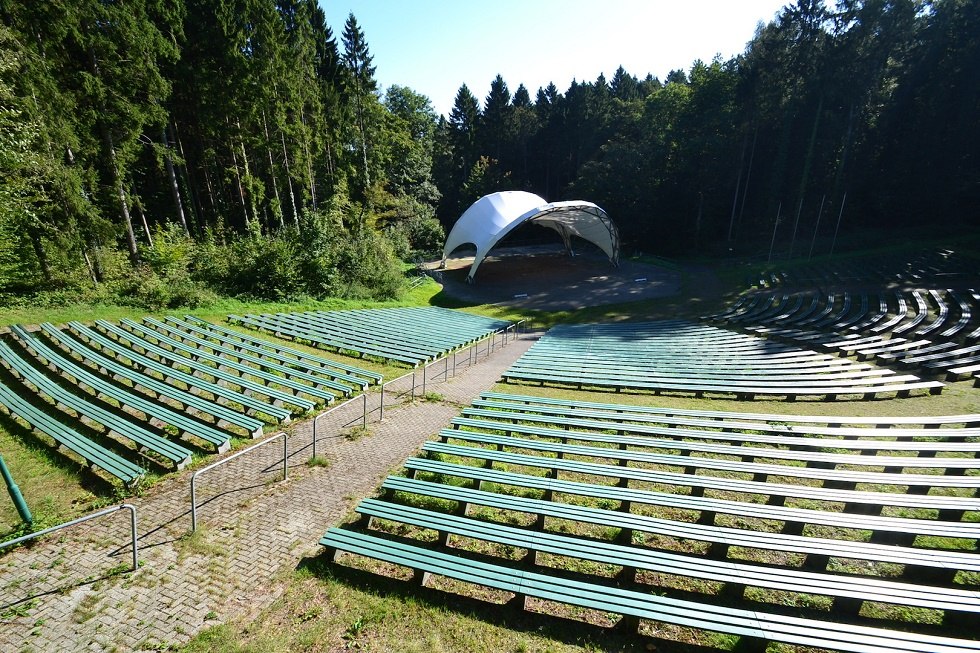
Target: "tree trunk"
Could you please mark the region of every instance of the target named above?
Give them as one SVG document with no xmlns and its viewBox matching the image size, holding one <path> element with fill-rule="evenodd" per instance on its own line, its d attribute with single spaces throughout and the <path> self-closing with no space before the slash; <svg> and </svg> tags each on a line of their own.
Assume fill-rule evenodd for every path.
<svg viewBox="0 0 980 653">
<path fill-rule="evenodd" d="M 137 196 L 134 206 L 141 220 L 148 244 L 152 248 L 154 245 L 144 210 L 141 202 Z"/>
<path fill-rule="evenodd" d="M 298 213 L 290 169 L 288 155 L 284 139 L 284 133 L 280 130 L 281 143 L 283 152 L 285 169 L 286 169 L 288 187 L 289 191 L 290 199 L 293 211 L 294 222 L 298 229 L 299 223 Z"/>
<path fill-rule="evenodd" d="M 103 127 L 103 139 L 108 152 L 111 170 L 119 204 L 120 211 L 126 230 L 127 242 L 131 263 L 135 265 L 139 262 L 139 253 L 128 205 L 126 194 L 117 165 L 115 152 L 111 136 L 107 128 Z"/>
<path fill-rule="evenodd" d="M 46 283 L 50 283 L 51 279 L 51 273 L 49 264 L 46 253 L 44 249 L 39 230 L 33 226 L 28 228 L 28 235 L 42 271 L 42 275 Z"/>
<path fill-rule="evenodd" d="M 235 175 L 239 195 L 244 217 L 243 226 L 247 231 L 250 221 L 242 180 L 238 165 L 237 158 L 233 141 L 230 141 L 229 146 L 231 152 Z"/>
<path fill-rule="evenodd" d="M 94 288 L 98 288 L 99 281 L 97 272 L 83 244 L 81 247 L 82 255 L 94 287 Z"/>
<path fill-rule="evenodd" d="M 184 150 L 176 122 L 171 123 L 171 131 L 183 164 L 178 169 L 181 174 L 182 180 L 186 187 L 190 198 L 190 208 L 197 233 L 202 233 L 204 229 L 204 214 L 203 207 L 200 200 L 200 192 L 191 175 L 187 157 Z"/>
<path fill-rule="evenodd" d="M 315 177 L 313 167 L 312 158 L 310 154 L 309 141 L 309 131 L 306 124 L 305 107 L 301 114 L 301 123 L 304 128 L 303 146 L 307 164 L 307 171 L 310 183 L 311 201 L 314 211 L 317 207 Z M 298 227 L 298 215 L 296 218 Z"/>
<path fill-rule="evenodd" d="M 139 262 L 139 253 L 127 202 L 126 195 L 118 165 L 116 154 L 112 137 L 107 125 L 103 121 L 99 121 L 102 139 L 117 195 L 119 201 L 120 213 L 126 228 L 127 242 L 131 263 L 135 264 Z M 98 63 L 94 50 L 90 46 L 89 51 L 91 69 L 94 77 L 98 79 L 100 75 Z M 105 109 L 103 104 L 102 109 L 105 115 Z"/>
<path fill-rule="evenodd" d="M 178 218 L 183 228 L 185 235 L 190 236 L 190 232 L 188 226 L 182 203 L 176 175 L 173 160 L 170 154 L 169 142 L 165 126 L 161 130 L 162 145 L 166 151 L 165 157 L 165 164 L 170 184 L 172 197 L 174 201 Z"/>
<path fill-rule="evenodd" d="M 249 190 L 248 197 L 252 215 L 257 224 L 259 222 L 258 211 L 255 199 L 255 194 L 252 185 L 252 177 L 249 166 L 245 147 L 244 140 L 240 138 L 240 145 L 242 154 L 245 177 Z M 238 129 L 239 137 L 242 131 L 239 120 L 235 122 Z M 260 231 L 262 225 L 258 225 Z"/>
<path fill-rule="evenodd" d="M 269 143 L 270 138 L 267 126 L 266 115 L 264 108 L 262 111 L 263 125 L 266 143 L 267 152 L 269 164 L 270 177 L 272 182 L 276 204 L 276 210 L 274 211 L 278 217 L 280 228 L 284 228 L 284 224 L 282 206 L 281 200 L 276 179 L 276 172 L 273 157 Z"/>
</svg>

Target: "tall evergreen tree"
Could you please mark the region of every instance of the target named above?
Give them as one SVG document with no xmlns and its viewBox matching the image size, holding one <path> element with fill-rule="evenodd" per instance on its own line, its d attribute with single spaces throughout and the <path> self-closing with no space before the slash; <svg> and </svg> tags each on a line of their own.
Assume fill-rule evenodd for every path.
<svg viewBox="0 0 980 653">
<path fill-rule="evenodd" d="M 372 64 L 374 57 L 370 54 L 364 33 L 359 26 L 354 15 L 350 13 L 346 22 L 342 38 L 344 49 L 343 59 L 350 81 L 350 92 L 354 107 L 362 161 L 363 187 L 365 191 L 371 184 L 368 156 L 369 143 L 366 122 L 368 99 L 377 89 L 377 83 L 374 78 L 375 68 Z"/>
</svg>

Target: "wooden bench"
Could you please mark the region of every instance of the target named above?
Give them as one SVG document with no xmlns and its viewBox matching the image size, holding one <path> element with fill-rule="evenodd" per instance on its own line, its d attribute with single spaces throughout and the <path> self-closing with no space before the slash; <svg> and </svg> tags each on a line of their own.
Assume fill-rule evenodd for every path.
<svg viewBox="0 0 980 653">
<path fill-rule="evenodd" d="M 442 429 L 439 434 L 443 441 L 455 440 L 493 446 L 503 452 L 506 448 L 554 454 L 561 458 L 571 456 L 615 460 L 621 467 L 635 463 L 684 468 L 686 474 L 693 475 L 697 469 L 714 470 L 753 475 L 753 480 L 765 482 L 770 476 L 818 480 L 836 487 L 853 487 L 857 484 L 892 485 L 925 488 L 937 487 L 954 488 L 980 488 L 980 476 L 956 474 L 920 474 L 893 472 L 876 472 L 818 467 L 749 462 L 699 456 L 666 454 L 625 448 L 637 441 L 627 441 L 624 435 L 592 439 L 598 442 L 620 442 L 620 448 L 580 445 L 496 435 L 460 429 Z M 954 470 L 976 469 L 978 460 L 974 458 L 947 458 Z M 957 503 L 980 511 L 980 499 L 957 499 Z M 908 461 L 937 460 L 936 468 L 940 466 L 937 459 L 903 458 Z M 872 457 L 863 457 L 867 462 Z M 566 436 L 569 440 L 578 438 Z"/>
<path fill-rule="evenodd" d="M 95 392 L 165 421 L 186 432 L 206 440 L 223 449 L 229 446 L 229 434 L 195 420 L 191 420 L 162 404 L 148 401 L 137 394 L 110 383 L 58 352 L 49 347 L 23 329 L 17 328 L 16 335 L 36 353 L 60 370 L 87 385 Z M 263 423 L 256 419 L 234 411 L 163 383 L 154 378 L 137 372 L 82 346 L 80 342 L 72 339 L 49 324 L 41 324 L 42 330 L 56 342 L 61 344 L 84 360 L 105 370 L 109 374 L 128 381 L 136 387 L 143 387 L 155 397 L 161 397 L 175 401 L 213 418 L 241 428 L 255 437 L 261 436 Z"/>
<path fill-rule="evenodd" d="M 823 595 L 857 602 L 872 601 L 938 610 L 972 613 L 980 613 L 980 591 L 930 586 L 872 577 L 836 574 L 783 567 L 774 567 L 667 552 L 645 547 L 633 546 L 623 538 L 621 543 L 582 538 L 535 528 L 530 537 L 528 528 L 514 526 L 374 499 L 364 499 L 355 509 L 366 521 L 365 528 L 370 530 L 375 518 L 437 531 L 441 547 L 448 547 L 451 535 L 528 550 L 535 559 L 539 552 L 598 563 L 622 566 L 627 578 L 633 578 L 636 571 L 652 571 L 700 580 L 725 583 L 728 587 L 727 597 L 733 596 L 732 588 L 759 587 L 794 593 Z M 632 529 L 626 528 L 626 533 L 631 535 Z"/>
<path fill-rule="evenodd" d="M 382 375 L 374 373 L 357 373 L 344 369 L 352 366 L 331 364 L 331 360 L 289 348 L 276 346 L 271 342 L 244 336 L 240 338 L 229 334 L 238 333 L 202 321 L 194 322 L 180 320 L 169 316 L 164 318 L 164 322 L 172 329 L 172 333 L 190 333 L 204 341 L 217 343 L 222 348 L 265 360 L 269 360 L 290 368 L 324 376 L 362 388 L 380 381 Z M 258 344 L 266 341 L 267 345 Z"/>
<path fill-rule="evenodd" d="M 147 330 L 146 336 L 158 339 L 157 332 L 162 342 L 170 345 L 170 341 L 182 343 L 189 355 L 195 356 L 205 353 L 209 355 L 203 359 L 225 366 L 232 362 L 232 368 L 244 374 L 254 375 L 254 371 L 262 372 L 256 376 L 270 383 L 281 383 L 283 377 L 290 382 L 284 386 L 298 393 L 308 393 L 308 388 L 312 387 L 315 393 L 310 395 L 330 402 L 337 396 L 335 392 L 324 392 L 317 389 L 322 387 L 338 392 L 343 396 L 349 396 L 353 391 L 350 385 L 332 379 L 328 379 L 276 362 L 220 345 L 180 330 L 153 318 L 145 317 L 143 322 L 153 328 Z M 356 387 L 363 389 L 367 385 L 366 381 L 358 380 Z M 127 326 L 132 321 L 123 319 L 121 323 Z"/>
<path fill-rule="evenodd" d="M 325 337 L 306 328 L 298 328 L 294 325 L 267 319 L 262 316 L 247 316 L 228 315 L 227 319 L 250 327 L 266 331 L 280 337 L 285 336 L 295 339 L 309 342 L 318 346 L 323 346 L 338 351 L 352 351 L 361 356 L 366 355 L 375 356 L 382 359 L 403 362 L 415 366 L 427 360 L 401 354 L 397 352 L 384 351 L 365 345 L 355 344 L 330 337 Z"/>
<path fill-rule="evenodd" d="M 970 306 L 966 299 L 950 289 L 948 293 L 951 299 L 957 304 L 959 311 L 959 320 L 938 335 L 943 338 L 954 338 L 964 331 L 970 323 L 972 319 L 972 311 Z"/>
<path fill-rule="evenodd" d="M 0 402 L 12 416 L 19 417 L 35 430 L 53 439 L 57 446 L 61 446 L 81 457 L 88 465 L 102 469 L 128 486 L 135 484 L 145 475 L 145 470 L 93 441 L 69 427 L 56 420 L 24 400 L 4 384 L 0 382 Z"/>
<path fill-rule="evenodd" d="M 471 407 L 463 410 L 464 415 L 496 416 L 495 411 L 516 412 L 521 421 L 538 422 L 599 430 L 615 430 L 620 433 L 637 433 L 678 438 L 762 443 L 792 447 L 875 450 L 940 451 L 954 451 L 973 452 L 980 443 L 963 440 L 980 436 L 980 428 L 973 427 L 953 428 L 915 428 L 891 427 L 887 429 L 862 427 L 822 426 L 799 427 L 786 424 L 771 424 L 765 421 L 751 421 L 751 414 L 746 414 L 744 419 L 737 419 L 739 414 L 726 418 L 693 415 L 689 417 L 630 411 L 627 405 L 620 411 L 592 409 L 585 407 L 559 407 L 548 405 L 496 399 L 475 399 Z M 504 415 L 501 419 L 516 421 Z M 470 412 L 485 409 L 486 413 Z M 662 423 L 663 427 L 649 426 Z"/>
<path fill-rule="evenodd" d="M 297 396 L 301 391 L 329 404 L 337 396 L 333 393 L 325 391 L 218 356 L 167 337 L 149 328 L 129 320 L 121 321 L 129 330 L 103 320 L 97 320 L 95 324 L 102 334 L 119 343 L 128 342 L 126 348 L 140 350 L 145 355 L 152 355 L 160 361 L 170 361 L 167 367 L 182 366 L 199 373 L 239 387 L 253 395 L 265 396 L 273 401 L 275 405 L 291 405 L 302 411 L 309 411 L 318 406 L 316 402 Z M 78 332 L 79 323 L 72 322 L 68 326 Z"/>
<path fill-rule="evenodd" d="M 414 494 L 455 502 L 458 514 L 466 514 L 469 504 L 538 515 L 541 527 L 545 518 L 571 521 L 685 540 L 694 540 L 710 543 L 710 555 L 725 560 L 731 547 L 792 552 L 807 555 L 804 565 L 806 569 L 826 569 L 832 558 L 886 562 L 905 565 L 908 575 L 931 578 L 936 582 L 951 582 L 957 571 L 980 572 L 980 558 L 975 551 L 920 548 L 895 544 L 827 538 L 716 525 L 711 522 L 717 512 L 748 517 L 756 516 L 758 506 L 730 501 L 721 501 L 598 484 L 570 481 L 410 457 L 408 471 L 413 477 L 388 476 L 381 486 L 382 492 L 391 495 L 398 492 Z M 696 522 L 682 521 L 631 512 L 633 504 L 694 511 L 710 517 Z M 555 494 L 579 497 L 617 504 L 619 509 L 600 508 L 553 500 Z M 484 491 L 484 483 L 541 492 L 544 498 L 532 498 L 516 494 Z M 426 473 L 439 478 L 454 477 L 472 481 L 476 487 L 471 488 L 424 480 L 414 477 L 419 473 Z M 815 511 L 820 518 L 835 514 Z"/>
<path fill-rule="evenodd" d="M 691 392 L 698 396 L 708 393 L 733 394 L 745 400 L 752 400 L 758 395 L 769 395 L 784 396 L 791 400 L 801 396 L 823 396 L 832 401 L 839 395 L 860 395 L 867 401 L 882 393 L 896 392 L 900 396 L 909 396 L 913 390 L 928 390 L 930 394 L 940 394 L 944 386 L 941 382 L 933 381 L 855 386 L 790 386 L 784 387 L 761 384 L 749 386 L 730 384 L 710 384 L 687 381 L 668 382 L 620 381 L 612 379 L 597 379 L 586 374 L 555 374 L 543 372 L 516 370 L 512 369 L 503 373 L 502 377 L 505 382 L 528 381 L 560 383 L 580 387 L 589 386 L 647 390 Z"/>
<path fill-rule="evenodd" d="M 499 565 L 358 532 L 334 528 L 327 531 L 320 541 L 336 559 L 338 552 L 344 551 L 408 567 L 424 574 L 434 574 L 514 593 L 521 597 L 531 597 L 629 616 L 769 641 L 776 641 L 845 651 L 906 653 L 917 650 L 933 653 L 975 653 L 980 647 L 978 642 L 789 616 L 723 606 L 705 602 L 677 599 L 599 583 L 585 582 L 531 571 L 520 565 Z M 426 583 L 426 575 L 421 575 L 422 585 Z"/>
<path fill-rule="evenodd" d="M 908 467 L 980 469 L 980 460 L 974 457 L 950 457 L 938 458 L 933 455 L 938 449 L 971 453 L 980 452 L 980 442 L 954 442 L 950 443 L 922 442 L 903 443 L 815 438 L 797 438 L 786 436 L 755 436 L 738 432 L 721 433 L 672 427 L 662 427 L 523 414 L 505 414 L 495 410 L 464 409 L 462 417 L 453 418 L 450 426 L 525 434 L 567 440 L 592 441 L 688 452 L 699 452 L 739 457 L 746 463 L 758 458 L 804 461 L 810 464 L 834 465 L 877 466 L 893 469 Z M 913 457 L 880 456 L 872 454 L 881 449 L 923 451 L 928 455 Z M 807 449 L 855 449 L 873 452 L 858 455 L 820 452 Z M 752 447 L 753 444 L 790 445 L 794 448 Z M 719 440 L 736 443 L 732 445 L 717 445 L 703 440 Z M 594 431 L 616 429 L 616 435 Z M 525 422 L 555 425 L 551 426 L 531 426 Z M 594 429 L 590 431 L 574 431 L 572 427 Z M 661 435 L 676 439 L 660 439 L 652 437 Z M 913 448 L 904 448 L 903 444 L 912 444 Z M 695 438 L 682 440 L 675 438 Z"/>
<path fill-rule="evenodd" d="M 447 347 L 423 344 L 411 338 L 409 333 L 401 331 L 396 327 L 362 323 L 356 320 L 341 320 L 327 312 L 305 312 L 301 313 L 280 313 L 275 315 L 276 319 L 309 328 L 318 333 L 328 334 L 334 338 L 392 351 L 398 351 L 418 358 L 433 359 L 438 358 L 447 351 Z"/>
<path fill-rule="evenodd" d="M 717 476 L 663 472 L 655 470 L 513 453 L 475 447 L 452 445 L 439 442 L 426 442 L 422 450 L 427 454 L 447 455 L 482 461 L 487 468 L 496 463 L 548 470 L 552 478 L 557 479 L 561 472 L 614 479 L 624 487 L 631 481 L 691 488 L 692 494 L 686 499 L 697 498 L 704 502 L 703 490 L 770 496 L 768 504 L 754 504 L 755 516 L 765 519 L 775 519 L 797 524 L 816 523 L 902 534 L 918 533 L 944 537 L 975 539 L 980 535 L 980 523 L 958 521 L 964 511 L 973 508 L 977 499 L 892 492 L 875 492 L 734 479 Z M 884 505 L 945 511 L 939 520 L 886 517 L 870 513 L 880 510 Z M 793 508 L 783 505 L 787 496 L 845 505 L 862 515 Z M 722 502 L 723 513 L 735 509 L 744 515 L 748 510 L 742 502 L 731 502 L 739 505 L 729 506 Z"/>
<path fill-rule="evenodd" d="M 949 316 L 949 308 L 938 291 L 934 289 L 929 289 L 928 294 L 937 310 L 936 318 L 927 324 L 920 326 L 913 334 L 920 336 L 926 336 L 942 328 Z"/>
<path fill-rule="evenodd" d="M 79 323 L 71 322 L 69 326 L 74 334 L 85 338 L 87 352 L 81 352 L 76 344 L 75 351 L 87 359 L 99 361 L 106 369 L 123 376 L 122 372 L 128 367 L 135 373 L 151 371 L 161 376 L 164 381 L 158 381 L 154 391 L 167 396 L 164 387 L 172 387 L 174 391 L 189 394 L 192 389 L 209 393 L 216 400 L 210 403 L 219 407 L 218 398 L 236 403 L 253 412 L 266 415 L 276 421 L 289 422 L 292 411 L 191 374 L 144 355 Z M 119 358 L 131 361 L 132 367 L 123 364 Z M 186 386 L 186 391 L 179 388 L 177 382 Z M 221 375 L 219 370 L 214 370 L 218 379 Z M 113 353 L 112 360 L 105 354 Z M 198 397 L 197 402 L 206 401 Z M 154 377 L 144 374 L 149 379 Z"/>
<path fill-rule="evenodd" d="M 928 314 L 928 307 L 923 295 L 919 290 L 913 290 L 912 295 L 917 311 L 914 317 L 910 320 L 892 328 L 892 335 L 899 335 L 917 328 L 926 318 Z"/>
<path fill-rule="evenodd" d="M 894 425 L 905 425 L 914 424 L 926 426 L 940 427 L 946 425 L 962 424 L 971 427 L 980 427 L 980 414 L 970 414 L 935 416 L 918 415 L 914 416 L 887 416 L 883 417 L 826 415 L 800 415 L 776 413 L 755 413 L 658 407 L 652 406 L 618 404 L 515 394 L 486 391 L 480 394 L 485 399 L 495 399 L 519 402 L 531 405 L 535 404 L 604 410 L 620 413 L 632 413 L 652 415 L 664 415 L 689 416 L 707 419 L 718 419 L 753 420 L 786 424 L 787 431 L 793 431 L 792 423 L 836 425 L 847 424 L 863 424 L 883 428 L 888 428 Z"/>
<path fill-rule="evenodd" d="M 133 442 L 136 446 L 161 457 L 177 469 L 181 469 L 191 461 L 191 452 L 187 448 L 171 442 L 165 438 L 69 391 L 53 381 L 22 358 L 5 343 L 0 340 L 0 357 L 20 379 L 36 388 L 37 392 L 47 395 L 56 406 L 61 405 L 115 433 Z"/>
<path fill-rule="evenodd" d="M 887 333 L 889 332 L 906 318 L 908 311 L 908 307 L 904 297 L 901 292 L 896 291 L 894 296 L 896 301 L 896 314 L 891 318 L 886 320 L 871 328 L 870 332 L 874 334 Z"/>
<path fill-rule="evenodd" d="M 244 332 L 225 328 L 223 326 L 203 321 L 189 315 L 185 315 L 184 320 L 198 325 L 225 337 L 227 342 L 243 342 L 263 350 L 269 349 L 279 354 L 283 354 L 292 359 L 298 359 L 305 364 L 314 363 L 324 368 L 339 370 L 372 380 L 372 383 L 377 384 L 383 379 L 383 375 L 352 365 L 334 359 L 326 358 L 304 351 L 283 346 L 268 340 L 256 337 Z M 177 322 L 174 318 L 167 319 Z"/>
</svg>

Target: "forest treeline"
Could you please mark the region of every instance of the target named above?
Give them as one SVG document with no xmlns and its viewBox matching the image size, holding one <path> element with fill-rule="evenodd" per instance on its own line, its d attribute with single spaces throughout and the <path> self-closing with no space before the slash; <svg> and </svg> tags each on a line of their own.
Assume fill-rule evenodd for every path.
<svg viewBox="0 0 980 653">
<path fill-rule="evenodd" d="M 483 101 L 462 85 L 449 116 L 437 116 L 428 98 L 403 85 L 380 89 L 366 35 L 352 14 L 336 33 L 315 0 L 90 0 L 56 1 L 0 0 L 0 291 L 6 301 L 57 301 L 80 296 L 164 307 L 200 303 L 216 293 L 270 298 L 342 296 L 388 298 L 400 292 L 400 260 L 440 247 L 444 231 L 478 196 L 501 189 L 531 190 L 551 201 L 576 198 L 597 202 L 619 223 L 627 253 L 759 252 L 775 243 L 783 254 L 807 254 L 817 234 L 821 248 L 841 223 L 888 233 L 916 224 L 951 229 L 975 224 L 980 201 L 980 4 L 969 0 L 796 0 L 760 29 L 741 55 L 670 72 L 664 80 L 619 69 L 610 77 L 573 83 L 567 88 L 514 89 L 498 76 Z"/>
<path fill-rule="evenodd" d="M 772 243 L 780 255 L 808 256 L 817 234 L 815 254 L 826 254 L 840 219 L 843 230 L 863 229 L 886 238 L 908 227 L 925 226 L 947 232 L 977 225 L 980 212 L 980 4 L 974 0 L 796 0 L 759 29 L 742 54 L 726 61 L 697 62 L 687 71 L 673 70 L 662 81 L 651 75 L 639 78 L 620 67 L 611 77 L 573 83 L 562 93 L 553 84 L 532 94 L 522 85 L 512 92 L 498 75 L 482 103 L 465 84 L 459 90 L 452 110 L 437 139 L 434 176 L 443 195 L 439 215 L 454 217 L 476 196 L 503 187 L 527 189 L 553 200 L 584 199 L 600 204 L 618 224 L 627 249 L 656 253 L 766 253 Z"/>
</svg>

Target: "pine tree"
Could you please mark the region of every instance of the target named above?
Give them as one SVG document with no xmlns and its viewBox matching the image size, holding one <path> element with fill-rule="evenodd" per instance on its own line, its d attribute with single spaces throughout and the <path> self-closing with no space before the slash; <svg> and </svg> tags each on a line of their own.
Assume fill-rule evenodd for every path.
<svg viewBox="0 0 980 653">
<path fill-rule="evenodd" d="M 346 22 L 342 38 L 344 49 L 343 61 L 351 83 L 350 90 L 354 105 L 356 122 L 359 138 L 359 146 L 362 156 L 362 173 L 364 182 L 363 191 L 371 186 L 371 180 L 368 159 L 368 138 L 366 124 L 368 97 L 373 95 L 377 89 L 377 83 L 374 78 L 375 68 L 372 64 L 374 58 L 370 53 L 364 34 L 351 12 Z"/>
</svg>

